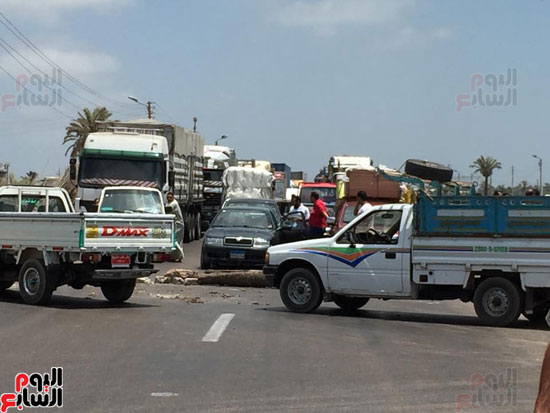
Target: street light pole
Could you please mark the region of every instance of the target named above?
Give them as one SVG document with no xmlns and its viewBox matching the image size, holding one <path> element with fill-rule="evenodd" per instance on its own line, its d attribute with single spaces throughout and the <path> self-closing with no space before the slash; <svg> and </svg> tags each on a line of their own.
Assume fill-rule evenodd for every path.
<svg viewBox="0 0 550 413">
<path fill-rule="evenodd" d="M 215 145 L 217 146 L 219 141 L 222 140 L 226 139 L 229 137 L 226 135 L 222 135 L 220 138 L 215 141 Z"/>
<path fill-rule="evenodd" d="M 543 180 L 542 175 L 543 177 L 542 168 L 542 158 L 536 155 L 531 155 L 536 159 L 538 159 L 539 175 L 539 187 L 540 195 L 544 195 L 543 190 L 544 186 L 543 185 Z"/>
<path fill-rule="evenodd" d="M 152 119 L 152 104 L 156 102 L 149 101 L 145 103 L 140 102 L 138 99 L 132 96 L 128 96 L 128 99 L 134 102 L 146 107 L 147 109 L 147 113 L 148 119 Z"/>
</svg>

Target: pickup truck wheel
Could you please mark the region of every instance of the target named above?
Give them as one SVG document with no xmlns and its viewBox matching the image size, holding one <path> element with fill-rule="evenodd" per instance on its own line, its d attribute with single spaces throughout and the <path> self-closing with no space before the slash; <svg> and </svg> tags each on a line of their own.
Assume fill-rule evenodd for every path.
<svg viewBox="0 0 550 413">
<path fill-rule="evenodd" d="M 136 280 L 135 279 L 131 280 L 126 280 L 114 281 L 106 283 L 101 285 L 101 289 L 104 296 L 107 300 L 113 303 L 121 303 L 127 301 L 132 295 L 136 284 Z"/>
<path fill-rule="evenodd" d="M 369 298 L 363 297 L 352 297 L 340 296 L 338 295 L 333 297 L 334 303 L 343 310 L 349 312 L 354 311 L 359 309 L 368 303 Z"/>
<path fill-rule="evenodd" d="M 515 322 L 518 318 L 523 307 L 523 298 L 519 289 L 513 282 L 501 277 L 493 277 L 482 281 L 475 291 L 473 300 L 476 313 L 481 320 L 488 325 L 497 326 L 507 326 Z"/>
<path fill-rule="evenodd" d="M 46 304 L 51 298 L 54 288 L 51 277 L 48 274 L 43 261 L 38 259 L 30 259 L 24 263 L 19 272 L 19 279 L 18 277 L 20 294 L 26 304 L 38 305 Z"/>
<path fill-rule="evenodd" d="M 0 281 L 0 293 L 6 290 L 11 287 L 14 283 L 14 281 Z"/>
<path fill-rule="evenodd" d="M 305 268 L 295 268 L 286 273 L 281 282 L 280 289 L 280 295 L 283 302 L 288 309 L 294 312 L 305 313 L 311 312 L 317 309 L 320 305 L 322 301 L 322 294 L 320 281 L 311 271 Z"/>
</svg>

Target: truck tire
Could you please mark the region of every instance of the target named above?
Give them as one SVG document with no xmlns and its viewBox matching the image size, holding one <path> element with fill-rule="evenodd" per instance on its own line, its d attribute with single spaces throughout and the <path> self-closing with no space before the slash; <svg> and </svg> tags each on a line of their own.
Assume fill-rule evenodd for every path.
<svg viewBox="0 0 550 413">
<path fill-rule="evenodd" d="M 368 303 L 369 298 L 363 297 L 350 297 L 335 295 L 333 298 L 334 303 L 344 311 L 349 312 L 355 311 L 359 309 Z"/>
<path fill-rule="evenodd" d="M 22 266 L 19 272 L 19 279 L 18 277 L 20 295 L 25 303 L 33 305 L 40 305 L 47 304 L 50 299 L 55 288 L 51 274 L 48 274 L 43 260 L 35 259 L 28 259 Z"/>
<path fill-rule="evenodd" d="M 522 311 L 524 298 L 521 291 L 514 283 L 507 279 L 500 277 L 492 277 L 486 279 L 476 288 L 473 301 L 475 310 L 477 315 L 485 324 L 504 327 L 514 323 L 518 318 Z"/>
<path fill-rule="evenodd" d="M 111 281 L 101 285 L 101 289 L 104 296 L 109 302 L 114 303 L 122 303 L 128 300 L 132 296 L 136 283 L 136 279 L 130 280 Z"/>
<path fill-rule="evenodd" d="M 448 182 L 452 180 L 453 173 L 453 169 L 441 164 L 422 160 L 411 159 L 406 161 L 405 172 L 410 175 L 423 179 L 444 182 Z"/>
<path fill-rule="evenodd" d="M 294 268 L 286 273 L 281 282 L 280 287 L 280 295 L 283 302 L 290 311 L 301 313 L 305 313 L 312 312 L 318 308 L 322 301 L 322 288 L 318 277 L 306 268 Z"/>
<path fill-rule="evenodd" d="M 184 219 L 184 239 L 184 243 L 189 243 L 191 239 L 190 234 L 190 221 L 187 215 L 186 215 Z"/>
<path fill-rule="evenodd" d="M 196 231 L 195 236 L 195 240 L 201 240 L 202 230 L 201 215 L 202 214 L 198 213 L 195 218 L 195 225 Z"/>
</svg>

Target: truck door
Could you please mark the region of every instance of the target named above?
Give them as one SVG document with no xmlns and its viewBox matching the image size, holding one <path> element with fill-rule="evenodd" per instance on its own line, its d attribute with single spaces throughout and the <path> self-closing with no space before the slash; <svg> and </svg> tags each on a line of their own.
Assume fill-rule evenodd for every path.
<svg viewBox="0 0 550 413">
<path fill-rule="evenodd" d="M 404 257 L 408 257 L 403 248 L 404 240 L 399 238 L 399 230 L 403 211 L 397 209 L 389 210 L 375 210 L 351 227 L 343 235 L 336 239 L 327 252 L 328 258 L 328 275 L 330 288 L 333 292 L 352 293 L 378 293 L 390 295 L 403 292 L 403 271 Z"/>
</svg>

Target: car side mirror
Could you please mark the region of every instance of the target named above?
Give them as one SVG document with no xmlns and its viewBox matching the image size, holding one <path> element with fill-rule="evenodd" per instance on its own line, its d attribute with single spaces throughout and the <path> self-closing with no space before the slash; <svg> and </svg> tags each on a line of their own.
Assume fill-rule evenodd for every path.
<svg viewBox="0 0 550 413">
<path fill-rule="evenodd" d="M 76 180 L 77 176 L 76 161 L 77 161 L 76 158 L 71 158 L 70 161 L 70 172 L 69 170 L 70 176 L 70 180 L 72 181 Z"/>
<path fill-rule="evenodd" d="M 165 206 L 165 213 L 168 214 L 172 214 L 173 212 L 173 210 L 171 206 Z"/>
<path fill-rule="evenodd" d="M 333 216 L 327 218 L 327 225 L 332 226 L 336 223 L 336 218 Z"/>
</svg>

